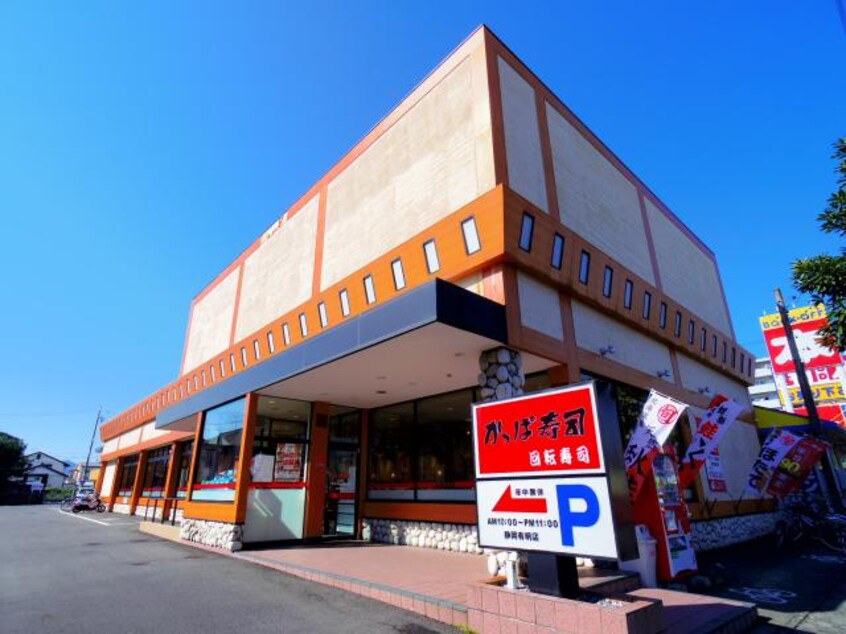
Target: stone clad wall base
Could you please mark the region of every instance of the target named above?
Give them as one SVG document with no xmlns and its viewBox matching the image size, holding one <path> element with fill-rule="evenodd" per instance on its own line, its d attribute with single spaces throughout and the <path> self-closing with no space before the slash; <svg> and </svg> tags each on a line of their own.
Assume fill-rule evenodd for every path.
<svg viewBox="0 0 846 634">
<path fill-rule="evenodd" d="M 243 525 L 194 519 L 183 519 L 181 523 L 180 534 L 181 539 L 198 543 L 203 545 L 235 552 L 242 549 Z"/>
<path fill-rule="evenodd" d="M 124 504 L 115 504 L 111 512 L 125 514 L 129 515 L 130 511 L 130 505 Z"/>
<path fill-rule="evenodd" d="M 478 545 L 478 537 L 475 525 L 379 519 L 367 518 L 363 520 L 363 538 L 371 542 L 386 543 L 477 554 L 482 554 L 483 550 Z"/>
<path fill-rule="evenodd" d="M 774 531 L 778 516 L 776 512 L 737 516 L 703 521 L 692 521 L 691 526 L 692 538 L 697 551 L 705 551 L 725 547 L 766 536 Z"/>
</svg>

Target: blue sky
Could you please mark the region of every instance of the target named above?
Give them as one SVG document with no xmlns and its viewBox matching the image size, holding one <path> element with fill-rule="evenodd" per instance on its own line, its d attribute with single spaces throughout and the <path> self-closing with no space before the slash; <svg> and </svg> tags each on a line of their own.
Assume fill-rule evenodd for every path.
<svg viewBox="0 0 846 634">
<path fill-rule="evenodd" d="M 0 325 L 3 359 L 0 369 L 0 430 L 23 437 L 32 448 L 76 460 L 84 459 L 98 405 L 112 416 L 177 376 L 191 298 L 272 222 L 479 24 L 487 23 L 717 254 L 739 341 L 759 354 L 764 350 L 756 318 L 772 305 L 772 289 L 780 285 L 790 298 L 789 267 L 791 260 L 840 246 L 818 232 L 815 219 L 835 185 L 830 143 L 846 133 L 846 30 L 834 1 L 724 1 L 701 3 L 659 2 L 514 2 L 199 3 L 0 3 Z"/>
</svg>

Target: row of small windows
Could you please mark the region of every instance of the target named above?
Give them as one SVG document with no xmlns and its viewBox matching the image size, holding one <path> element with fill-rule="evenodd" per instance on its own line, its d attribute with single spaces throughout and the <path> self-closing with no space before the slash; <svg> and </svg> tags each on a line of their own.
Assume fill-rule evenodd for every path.
<svg viewBox="0 0 846 634">
<path fill-rule="evenodd" d="M 523 213 L 518 244 L 521 251 L 532 252 L 535 218 L 528 212 Z M 558 270 L 562 269 L 565 241 L 565 237 L 558 233 L 554 233 L 551 261 L 551 266 Z M 579 261 L 578 282 L 587 286 L 590 278 L 591 253 L 582 249 Z M 602 283 L 602 293 L 605 298 L 609 298 L 613 295 L 614 270 L 611 266 L 605 265 Z M 632 279 L 626 279 L 624 286 L 623 303 L 625 309 L 631 310 L 633 305 L 634 285 Z M 643 296 L 642 317 L 647 320 L 651 318 L 652 302 L 652 293 L 646 289 Z M 661 301 L 659 309 L 659 327 L 663 330 L 667 328 L 668 310 L 667 302 Z M 674 337 L 681 338 L 683 318 L 681 311 L 676 311 L 673 329 Z M 751 357 L 747 368 L 745 353 L 740 354 L 740 372 L 751 376 L 752 362 Z M 696 330 L 695 320 L 690 319 L 688 325 L 688 343 L 694 346 Z M 706 327 L 701 327 L 700 352 L 706 352 L 708 335 Z M 711 357 L 718 358 L 718 339 L 716 334 L 712 334 L 711 343 Z M 723 340 L 722 362 L 727 363 L 728 349 L 727 342 Z M 732 348 L 731 368 L 737 368 L 736 348 Z"/>
</svg>

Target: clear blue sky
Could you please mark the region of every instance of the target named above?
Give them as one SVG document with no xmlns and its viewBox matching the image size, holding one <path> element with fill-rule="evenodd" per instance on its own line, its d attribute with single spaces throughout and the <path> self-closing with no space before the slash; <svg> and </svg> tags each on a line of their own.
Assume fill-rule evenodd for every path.
<svg viewBox="0 0 846 634">
<path fill-rule="evenodd" d="M 835 185 L 830 144 L 846 132 L 846 34 L 835 0 L 686 3 L 675 1 L 640 3 L 429 2 L 281 3 L 57 3 L 3 2 L 0 6 L 0 323 L 0 430 L 21 436 L 34 449 L 77 460 L 84 459 L 98 405 L 112 416 L 178 375 L 190 299 L 252 241 L 479 24 L 487 23 L 717 254 L 739 340 L 757 353 L 764 352 L 756 318 L 772 305 L 772 289 L 780 284 L 789 298 L 789 262 L 839 245 L 818 232 L 815 219 Z"/>
</svg>

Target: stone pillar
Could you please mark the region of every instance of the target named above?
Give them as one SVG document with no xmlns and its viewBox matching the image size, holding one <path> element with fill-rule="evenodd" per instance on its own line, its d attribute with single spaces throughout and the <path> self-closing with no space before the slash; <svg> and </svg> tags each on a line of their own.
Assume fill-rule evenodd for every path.
<svg viewBox="0 0 846 634">
<path fill-rule="evenodd" d="M 520 352 L 504 347 L 483 352 L 479 357 L 480 371 L 478 381 L 481 388 L 481 399 L 486 402 L 505 399 L 522 395 L 525 382 L 523 367 L 522 356 Z"/>
<path fill-rule="evenodd" d="M 521 352 L 505 347 L 501 347 L 481 353 L 479 360 L 480 370 L 478 381 L 481 388 L 481 399 L 485 402 L 501 400 L 523 395 L 523 390 L 525 379 Z M 505 575 L 506 565 L 509 560 L 519 562 L 520 567 L 525 568 L 525 557 L 514 551 L 503 551 L 491 549 L 484 549 L 489 558 L 487 562 L 488 572 L 492 575 Z"/>
</svg>

